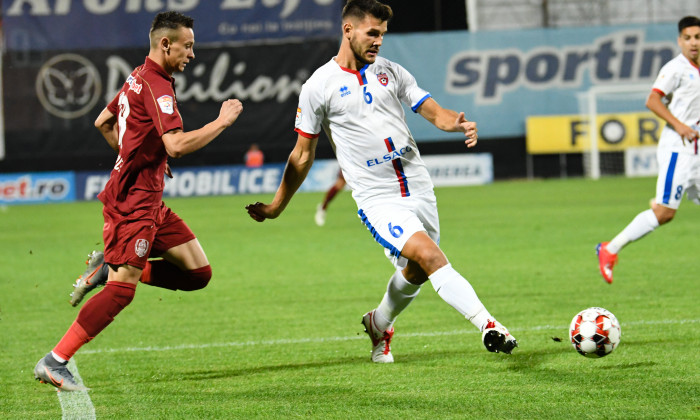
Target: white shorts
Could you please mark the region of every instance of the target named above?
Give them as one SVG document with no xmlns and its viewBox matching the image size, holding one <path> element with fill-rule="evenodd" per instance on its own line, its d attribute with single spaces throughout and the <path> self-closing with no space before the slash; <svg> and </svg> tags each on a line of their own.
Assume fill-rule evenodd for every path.
<svg viewBox="0 0 700 420">
<path fill-rule="evenodd" d="M 655 199 L 656 203 L 676 210 L 678 209 L 682 198 L 685 193 L 689 199 L 693 201 L 697 204 L 700 204 L 700 155 L 684 153 L 660 148 L 657 151 L 657 157 L 659 169 L 656 188 L 656 195 Z"/>
<path fill-rule="evenodd" d="M 426 232 L 432 240 L 439 244 L 439 220 L 435 194 L 423 194 L 419 196 L 415 196 L 387 199 L 380 199 L 368 200 L 361 205 L 358 211 L 358 215 L 376 241 L 385 248 L 385 254 L 397 269 L 403 269 L 407 264 L 408 260 L 400 254 L 407 240 L 414 234 L 421 231 Z"/>
</svg>

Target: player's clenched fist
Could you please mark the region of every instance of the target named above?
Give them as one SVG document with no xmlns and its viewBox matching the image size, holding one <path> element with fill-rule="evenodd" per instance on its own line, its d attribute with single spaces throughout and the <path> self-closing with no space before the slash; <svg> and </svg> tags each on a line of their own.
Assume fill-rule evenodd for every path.
<svg viewBox="0 0 700 420">
<path fill-rule="evenodd" d="M 220 112 L 219 117 L 224 123 L 227 127 L 233 124 L 243 110 L 243 106 L 239 99 L 229 99 L 222 103 Z"/>
<path fill-rule="evenodd" d="M 256 202 L 256 203 L 248 205 L 245 207 L 247 211 L 251 218 L 258 222 L 262 222 L 267 219 L 273 219 L 278 217 L 281 211 L 278 206 L 274 206 L 270 204 L 265 204 L 260 202 Z"/>
<path fill-rule="evenodd" d="M 464 112 L 459 112 L 455 125 L 459 131 L 460 130 L 464 132 L 466 138 L 465 143 L 468 147 L 472 147 L 476 145 L 478 137 L 476 123 L 471 121 L 466 120 Z"/>
</svg>

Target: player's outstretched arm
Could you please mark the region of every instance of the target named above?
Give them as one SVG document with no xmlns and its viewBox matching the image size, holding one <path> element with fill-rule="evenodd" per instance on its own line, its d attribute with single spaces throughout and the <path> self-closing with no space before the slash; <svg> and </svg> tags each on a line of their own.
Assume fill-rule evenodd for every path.
<svg viewBox="0 0 700 420">
<path fill-rule="evenodd" d="M 270 204 L 266 204 L 259 202 L 246 206 L 246 209 L 251 218 L 259 222 L 269 219 L 273 219 L 279 216 L 286 207 L 297 190 L 301 185 L 306 177 L 312 165 L 315 158 L 315 151 L 318 140 L 318 136 L 312 139 L 299 135 L 295 146 L 288 159 L 282 179 L 274 198 Z"/>
<path fill-rule="evenodd" d="M 242 103 L 236 99 L 230 99 L 222 103 L 218 118 L 199 129 L 187 132 L 179 130 L 169 132 L 163 135 L 162 139 L 165 145 L 166 151 L 170 157 L 178 158 L 193 152 L 202 148 L 209 143 L 228 127 L 232 125 L 241 113 L 243 109 Z"/>
<path fill-rule="evenodd" d="M 468 121 L 465 117 L 464 112 L 457 113 L 456 111 L 450 110 L 442 107 L 432 98 L 428 98 L 418 109 L 418 113 L 431 123 L 441 130 L 451 132 L 463 132 L 466 138 L 465 143 L 468 147 L 474 147 L 477 142 L 477 130 L 476 123 L 472 121 Z"/>
</svg>

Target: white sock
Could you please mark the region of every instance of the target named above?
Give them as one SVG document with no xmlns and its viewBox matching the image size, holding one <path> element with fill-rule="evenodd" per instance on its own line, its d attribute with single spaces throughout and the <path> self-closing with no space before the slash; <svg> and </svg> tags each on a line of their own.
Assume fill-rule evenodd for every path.
<svg viewBox="0 0 700 420">
<path fill-rule="evenodd" d="M 381 331 L 386 331 L 392 326 L 396 318 L 410 303 L 418 294 L 420 290 L 420 286 L 408 282 L 402 274 L 401 270 L 397 270 L 390 279 L 387 286 L 387 290 L 381 302 L 375 312 L 375 325 Z"/>
<path fill-rule="evenodd" d="M 494 319 L 486 309 L 467 280 L 452 268 L 451 264 L 447 264 L 433 273 L 429 278 L 435 290 L 442 299 L 453 307 L 478 328 L 483 330 L 487 322 Z"/>
<path fill-rule="evenodd" d="M 657 218 L 652 209 L 649 209 L 640 213 L 614 238 L 610 242 L 606 248 L 608 252 L 615 254 L 619 253 L 620 250 L 629 243 L 639 239 L 656 229 L 659 225 Z"/>
<path fill-rule="evenodd" d="M 53 358 L 57 361 L 61 363 L 64 363 L 68 361 L 64 359 L 57 355 L 55 352 L 51 351 L 51 354 Z"/>
</svg>

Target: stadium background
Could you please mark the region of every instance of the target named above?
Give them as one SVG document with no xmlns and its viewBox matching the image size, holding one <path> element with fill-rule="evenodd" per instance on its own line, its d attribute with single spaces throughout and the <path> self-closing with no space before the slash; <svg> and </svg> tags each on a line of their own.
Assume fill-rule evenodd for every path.
<svg viewBox="0 0 700 420">
<path fill-rule="evenodd" d="M 290 30 L 331 27 L 340 6 L 339 0 L 2 0 L 3 48 L 0 186 L 0 331 L 2 355 L 1 418 L 278 419 L 374 418 L 449 419 L 544 418 L 695 419 L 700 412 L 697 349 L 700 344 L 695 247 L 700 206 L 684 205 L 675 221 L 634 246 L 617 267 L 613 286 L 600 280 L 594 245 L 616 232 L 647 204 L 655 178 L 606 177 L 596 182 L 580 178 L 584 153 L 567 138 L 582 93 L 636 84 L 647 90 L 665 55 L 674 54 L 677 18 L 700 10 L 698 0 L 567 0 L 389 1 L 397 14 L 381 53 L 406 65 L 442 104 L 466 110 L 481 126 L 479 149 L 466 151 L 460 139 L 444 135 L 408 112 L 408 120 L 424 154 L 444 162 L 444 156 L 494 157 L 477 167 L 492 171 L 495 179 L 530 177 L 547 179 L 499 182 L 466 188 L 437 188 L 443 237 L 440 245 L 460 272 L 464 272 L 489 308 L 517 337 L 521 347 L 510 358 L 485 352 L 477 332 L 428 287 L 400 318 L 393 345 L 397 362 L 388 367 L 369 364 L 369 347 L 358 318 L 383 294 L 390 266 L 357 217 L 350 194 L 338 194 L 326 227 L 313 226 L 313 213 L 324 193 L 297 194 L 281 220 L 257 224 L 245 214 L 245 204 L 267 200 L 296 136 L 291 130 L 299 80 L 337 50 L 336 26 L 328 37 L 318 33 L 284 39 L 216 39 L 218 26 L 230 38 L 239 22 L 272 21 Z M 113 88 L 146 54 L 145 28 L 157 10 L 180 7 L 197 18 L 197 61 L 180 78 L 178 90 L 187 128 L 193 128 L 218 111 L 219 90 L 247 94 L 244 117 L 210 148 L 173 162 L 176 186 L 184 197 L 195 186 L 213 193 L 251 192 L 256 195 L 166 199 L 199 236 L 215 271 L 215 280 L 202 292 L 182 293 L 142 286 L 126 312 L 71 361 L 91 393 L 59 393 L 34 381 L 32 368 L 76 317 L 76 310 L 65 301 L 86 254 L 101 245 L 102 205 L 94 201 L 40 205 L 3 205 L 47 200 L 21 196 L 24 190 L 61 196 L 60 175 L 74 174 L 73 185 L 92 198 L 115 158 L 91 124 Z M 599 360 L 582 358 L 565 339 L 573 314 L 589 306 L 605 306 L 622 322 L 623 340 L 615 354 Z M 242 167 L 242 153 L 253 140 L 263 145 L 269 162 L 259 175 Z M 314 168 L 333 182 L 332 153 L 323 139 Z M 80 83 L 93 66 L 100 78 L 99 94 Z M 558 66 L 568 57 L 581 59 L 577 67 Z M 633 149 L 601 140 L 601 147 Z M 36 84 L 42 67 L 47 74 L 40 87 Z M 218 9 L 223 4 L 240 6 L 236 11 Z M 260 26 L 249 26 L 246 32 L 256 36 Z"/>
<path fill-rule="evenodd" d="M 231 96 L 242 100 L 246 110 L 233 127 L 205 149 L 172 163 L 174 169 L 222 165 L 241 165 L 248 145 L 258 143 L 276 172 L 296 141 L 292 129 L 298 91 L 310 73 L 337 52 L 341 0 L 97 1 L 8 0 L 2 3 L 3 50 L 2 61 L 3 138 L 0 142 L 0 183 L 6 187 L 3 202 L 16 203 L 24 182 L 32 185 L 35 192 L 42 189 L 64 192 L 57 181 L 37 181 L 45 171 L 80 171 L 69 182 L 78 184 L 70 197 L 82 197 L 92 176 L 109 172 L 115 157 L 92 123 L 132 68 L 140 64 L 147 53 L 146 30 L 155 12 L 172 8 L 196 18 L 196 60 L 185 73 L 176 75 L 178 100 L 188 130 L 199 127 L 217 116 L 220 101 Z M 485 180 L 530 177 L 580 176 L 584 173 L 582 153 L 574 148 L 534 154 L 527 142 L 526 120 L 533 116 L 573 115 L 582 112 L 578 96 L 594 87 L 651 83 L 661 65 L 678 52 L 675 43 L 677 19 L 700 9 L 698 0 L 666 2 L 644 0 L 528 1 L 524 0 L 403 2 L 386 1 L 396 11 L 381 54 L 406 66 L 443 106 L 463 111 L 480 126 L 480 143 L 476 150 L 466 151 L 458 137 L 438 131 L 408 111 L 408 121 L 424 155 L 478 153 L 492 156 L 491 173 Z M 567 141 L 568 134 L 548 129 L 545 121 L 545 134 L 536 139 L 539 144 Z M 329 143 L 320 141 L 317 159 L 334 159 Z M 262 186 L 250 192 L 268 192 Z"/>
</svg>

